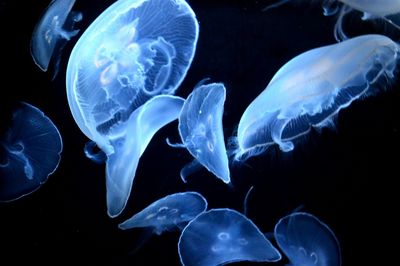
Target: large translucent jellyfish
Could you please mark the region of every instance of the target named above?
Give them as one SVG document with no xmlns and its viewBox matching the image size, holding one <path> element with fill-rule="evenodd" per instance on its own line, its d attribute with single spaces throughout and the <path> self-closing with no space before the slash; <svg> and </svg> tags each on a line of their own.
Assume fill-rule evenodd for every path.
<svg viewBox="0 0 400 266">
<path fill-rule="evenodd" d="M 76 122 L 84 134 L 92 140 L 107 156 L 107 182 L 109 214 L 114 217 L 122 210 L 130 190 L 128 179 L 133 179 L 134 172 L 131 162 L 136 160 L 130 151 L 137 149 L 127 144 L 144 145 L 138 140 L 149 137 L 142 134 L 149 129 L 140 129 L 140 123 L 133 127 L 128 120 L 136 120 L 133 112 L 151 98 L 160 94 L 173 94 L 181 83 L 193 59 L 198 37 L 198 24 L 194 12 L 184 0 L 121 0 L 115 2 L 98 17 L 82 35 L 73 49 L 68 64 L 66 81 L 69 106 Z M 175 108 L 180 100 L 171 98 L 161 98 L 164 106 L 160 108 L 150 105 L 155 111 L 146 111 L 150 120 L 160 121 L 169 115 L 168 122 L 174 115 Z M 141 123 L 148 124 L 152 130 L 159 127 L 148 123 L 144 119 Z M 174 106 L 169 112 L 167 102 Z M 124 151 L 121 146 L 129 150 Z"/>
<path fill-rule="evenodd" d="M 207 201 L 202 195 L 196 192 L 184 192 L 169 195 L 156 201 L 141 211 L 119 225 L 119 228 L 124 230 L 127 229 L 142 227 L 153 227 L 155 233 L 159 235 L 165 231 L 168 231 L 175 228 L 175 227 L 182 228 L 190 221 L 207 209 Z"/>
<path fill-rule="evenodd" d="M 391 25 L 400 30 L 400 25 L 397 25 L 398 21 L 392 21 L 391 16 L 400 14 L 400 1 L 396 0 L 327 0 L 321 0 L 323 7 L 325 16 L 339 14 L 335 25 L 334 32 L 335 38 L 339 41 L 344 40 L 348 38 L 343 30 L 343 21 L 345 16 L 353 10 L 358 11 L 363 13 L 362 20 L 381 19 L 387 22 Z M 277 7 L 293 0 L 280 0 L 273 4 L 266 7 L 264 10 L 267 10 L 271 8 Z"/>
<path fill-rule="evenodd" d="M 61 157 L 62 148 L 63 148 L 61 136 L 58 130 L 49 118 L 37 108 L 26 103 L 21 103 L 12 115 L 12 120 L 10 126 L 0 139 L 0 201 L 9 201 L 17 199 L 29 194 L 36 190 L 47 181 L 48 176 L 52 174 L 58 167 Z"/>
<path fill-rule="evenodd" d="M 67 41 L 74 36 L 78 34 L 79 30 L 73 30 L 74 25 L 82 19 L 82 14 L 79 12 L 70 12 L 76 0 L 53 0 L 42 15 L 33 32 L 31 42 L 31 54 L 36 65 L 43 71 L 47 71 L 51 59 L 56 51 L 58 52 L 57 58 L 55 60 L 56 65 L 55 73 L 57 73 L 61 50 Z"/>
<path fill-rule="evenodd" d="M 181 172 L 181 178 L 186 183 L 186 177 L 198 168 L 200 163 L 225 183 L 230 183 L 230 177 L 227 153 L 224 142 L 224 137 L 222 123 L 223 109 L 226 96 L 226 91 L 223 83 L 213 83 L 196 87 L 186 100 L 181 112 L 179 119 L 179 133 L 183 144 L 170 144 L 173 146 L 186 147 L 195 159 L 193 162 L 185 166 Z"/>
<path fill-rule="evenodd" d="M 178 249 L 182 265 L 187 266 L 193 265 L 200 266 L 213 266 L 242 261 L 265 262 L 274 262 L 281 259 L 281 255 L 258 229 L 254 223 L 244 216 L 236 211 L 229 209 L 213 209 L 199 215 L 188 224 L 183 230 L 178 243 Z"/>
<path fill-rule="evenodd" d="M 169 95 L 159 95 L 151 99 L 132 113 L 129 119 L 126 123 L 126 134 L 120 137 L 110 139 L 110 143 L 114 149 L 113 153 L 107 155 L 106 168 L 106 176 L 107 198 L 108 214 L 112 217 L 116 216 L 124 209 L 129 196 L 139 160 L 144 151 L 154 135 L 160 128 L 178 118 L 180 112 L 184 102 L 183 98 Z"/>
<path fill-rule="evenodd" d="M 274 76 L 267 87 L 246 109 L 240 120 L 237 133 L 237 148 L 235 152 L 236 159 L 244 158 L 256 155 L 261 153 L 274 143 L 278 144 L 281 150 L 287 152 L 294 149 L 293 140 L 307 133 L 311 127 L 321 128 L 332 123 L 332 117 L 338 113 L 340 109 L 347 107 L 355 100 L 375 93 L 381 87 L 386 85 L 381 83 L 393 79 L 399 56 L 399 45 L 387 37 L 380 35 L 364 35 L 335 44 L 310 50 L 294 58 L 284 65 Z"/>
<path fill-rule="evenodd" d="M 277 243 L 285 255 L 286 255 L 293 266 L 341 266 L 341 256 L 339 243 L 331 229 L 317 218 L 310 214 L 302 212 L 298 213 L 294 213 L 283 218 L 276 224 L 274 232 Z"/>
</svg>

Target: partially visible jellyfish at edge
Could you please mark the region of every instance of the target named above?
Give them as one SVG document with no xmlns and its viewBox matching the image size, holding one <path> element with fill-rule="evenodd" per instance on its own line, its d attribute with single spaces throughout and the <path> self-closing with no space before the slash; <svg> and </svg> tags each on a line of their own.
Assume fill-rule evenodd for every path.
<svg viewBox="0 0 400 266">
<path fill-rule="evenodd" d="M 82 18 L 82 13 L 71 11 L 71 10 L 76 0 L 53 0 L 43 13 L 39 21 L 35 27 L 32 35 L 30 47 L 32 57 L 36 65 L 43 71 L 47 71 L 50 61 L 53 60 L 55 64 L 53 76 L 57 74 L 61 57 L 61 52 L 67 41 L 78 34 L 79 30 L 74 30 L 75 23 L 79 22 Z"/>
<path fill-rule="evenodd" d="M 373 20 L 380 19 L 388 23 L 396 29 L 400 30 L 399 20 L 396 16 L 400 14 L 400 2 L 397 0 L 382 0 L 376 1 L 354 0 L 321 0 L 324 13 L 325 16 L 337 15 L 337 18 L 334 29 L 334 36 L 337 41 L 342 41 L 348 39 L 348 36 L 344 33 L 343 26 L 345 16 L 353 11 L 358 11 L 363 13 L 362 20 Z M 278 1 L 264 8 L 263 11 L 278 7 L 294 0 L 278 0 Z"/>
<path fill-rule="evenodd" d="M 68 102 L 75 121 L 83 133 L 97 145 L 108 156 L 106 169 L 108 213 L 113 218 L 123 210 L 130 192 L 136 166 L 132 161 L 137 161 L 148 142 L 144 145 L 138 139 L 149 139 L 161 125 L 177 118 L 175 114 L 179 100 L 175 98 L 160 98 L 147 106 L 148 100 L 160 94 L 169 95 L 174 93 L 183 80 L 193 59 L 200 29 L 194 12 L 184 0 L 127 0 L 117 1 L 104 11 L 88 28 L 82 35 L 71 52 L 67 69 L 66 83 Z M 146 111 L 146 116 L 150 112 L 153 116 L 146 119 L 162 123 L 155 126 L 146 127 L 147 121 L 141 120 L 139 114 L 150 106 L 163 113 Z M 142 124 L 132 125 L 132 120 L 140 120 Z M 137 115 L 133 114 L 139 108 L 143 108 Z M 168 101 L 173 107 L 168 110 Z M 135 143 L 137 148 L 128 145 Z M 156 107 L 156 103 L 161 104 L 160 108 Z"/>
<path fill-rule="evenodd" d="M 48 178 L 57 168 L 59 164 L 63 147 L 61 135 L 56 127 L 50 119 L 41 111 L 37 108 L 27 103 L 20 103 L 12 114 L 12 120 L 10 126 L 0 138 L 0 201 L 10 201 L 18 199 L 33 192 L 42 186 L 46 182 Z"/>
<path fill-rule="evenodd" d="M 230 183 L 230 176 L 228 159 L 224 141 L 224 137 L 222 123 L 223 109 L 226 96 L 226 89 L 222 83 L 212 83 L 210 84 L 197 86 L 186 100 L 179 117 L 179 133 L 183 144 L 170 144 L 171 146 L 180 147 L 185 147 L 192 155 L 195 158 L 193 162 L 186 165 L 181 171 L 181 178 L 186 183 L 186 177 L 198 169 L 201 164 L 225 183 Z"/>
<path fill-rule="evenodd" d="M 332 230 L 327 225 L 311 214 L 302 212 L 298 212 L 289 215 L 279 220 L 275 227 L 274 233 L 277 244 L 283 252 L 286 255 L 293 266 L 341 266 L 341 255 L 339 243 Z"/>
<path fill-rule="evenodd" d="M 195 265 L 198 266 L 214 266 L 243 261 L 262 262 L 275 262 L 280 260 L 281 256 L 279 252 L 261 232 L 252 221 L 243 215 L 236 211 L 231 209 L 212 209 L 199 215 L 188 224 L 183 230 L 179 239 L 178 250 L 182 265 L 187 266 Z"/>
<path fill-rule="evenodd" d="M 333 125 L 332 118 L 342 109 L 347 107 L 355 100 L 364 98 L 380 91 L 384 91 L 394 77 L 394 73 L 398 64 L 400 50 L 399 45 L 384 35 L 363 35 L 338 43 L 310 50 L 297 56 L 284 65 L 274 76 L 264 91 L 247 107 L 240 120 L 236 137 L 231 142 L 236 144 L 229 152 L 234 155 L 236 160 L 245 160 L 250 157 L 261 154 L 273 144 L 278 144 L 283 153 L 294 150 L 294 141 L 310 131 L 312 127 L 317 129 Z"/>
<path fill-rule="evenodd" d="M 196 192 L 183 192 L 169 195 L 156 201 L 141 211 L 119 225 L 119 228 L 124 230 L 128 229 L 144 227 L 152 227 L 155 233 L 159 235 L 165 231 L 169 231 L 177 227 L 181 229 L 190 221 L 207 209 L 207 201 L 202 195 Z"/>
</svg>

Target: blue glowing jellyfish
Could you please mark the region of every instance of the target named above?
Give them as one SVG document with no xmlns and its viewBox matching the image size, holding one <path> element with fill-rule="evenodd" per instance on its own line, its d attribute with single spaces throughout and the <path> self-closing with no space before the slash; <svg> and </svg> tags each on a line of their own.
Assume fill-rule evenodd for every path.
<svg viewBox="0 0 400 266">
<path fill-rule="evenodd" d="M 61 136 L 58 130 L 49 118 L 37 108 L 26 103 L 21 103 L 12 115 L 11 125 L 0 139 L 0 201 L 8 201 L 15 200 L 29 194 L 38 189 L 57 168 L 61 158 L 62 146 L 62 141 Z"/>
<path fill-rule="evenodd" d="M 336 40 L 340 41 L 345 40 L 348 38 L 343 30 L 343 21 L 345 16 L 352 11 L 358 11 L 363 13 L 362 20 L 382 19 L 387 22 L 395 28 L 400 30 L 400 25 L 397 24 L 399 23 L 394 21 L 389 17 L 400 14 L 400 1 L 396 0 L 378 0 L 380 1 L 372 0 L 321 0 L 324 13 L 326 16 L 338 14 L 336 25 L 335 23 L 334 33 Z M 294 0 L 280 0 L 275 3 L 268 6 L 263 11 L 280 6 L 284 4 Z"/>
<path fill-rule="evenodd" d="M 169 195 L 156 201 L 141 211 L 119 225 L 119 228 L 124 230 L 127 229 L 142 227 L 153 227 L 155 233 L 159 235 L 165 231 L 168 231 L 177 227 L 182 228 L 190 221 L 207 209 L 207 201 L 202 195 L 196 192 L 183 192 Z"/>
<path fill-rule="evenodd" d="M 285 255 L 286 255 L 293 266 L 341 266 L 341 256 L 339 243 L 331 229 L 317 218 L 310 214 L 302 212 L 298 213 L 294 213 L 283 218 L 276 224 L 274 232 L 277 243 Z"/>
<path fill-rule="evenodd" d="M 82 14 L 78 12 L 70 12 L 76 0 L 53 0 L 42 15 L 33 32 L 31 42 L 31 54 L 35 63 L 41 70 L 46 71 L 56 49 L 58 53 L 57 57 L 55 61 L 56 65 L 55 73 L 57 73 L 60 56 L 60 51 L 68 40 L 77 34 L 80 30 L 73 30 L 74 25 L 82 19 Z"/>
<path fill-rule="evenodd" d="M 107 155 L 106 168 L 106 176 L 107 198 L 108 212 L 111 217 L 118 215 L 124 208 L 129 196 L 139 160 L 144 151 L 154 135 L 160 128 L 178 118 L 180 112 L 184 102 L 183 98 L 169 95 L 159 95 L 151 99 L 132 113 L 126 124 L 126 134 L 120 137 L 110 139 L 110 143 L 114 149 L 113 153 Z"/>
<path fill-rule="evenodd" d="M 181 83 L 193 59 L 198 37 L 198 24 L 194 12 L 184 0 L 121 0 L 115 2 L 98 17 L 83 34 L 73 49 L 68 63 L 66 80 L 68 101 L 73 117 L 83 133 L 93 141 L 107 156 L 107 182 L 109 215 L 114 216 L 119 214 L 124 207 L 131 185 L 134 173 L 133 161 L 137 161 L 144 145 L 138 140 L 149 137 L 141 132 L 149 132 L 149 128 L 137 128 L 142 123 L 150 126 L 151 132 L 160 125 L 155 126 L 133 115 L 134 111 L 152 97 L 162 94 L 173 94 Z M 149 121 L 159 121 L 170 115 L 168 122 L 174 116 L 175 106 L 169 111 L 167 102 L 174 105 L 181 100 L 170 98 L 161 98 L 153 103 L 161 102 L 161 108 L 150 105 L 154 112 L 145 107 L 146 115 L 151 114 L 155 118 L 147 117 Z M 130 119 L 143 121 L 134 126 L 130 125 Z M 164 108 L 166 114 L 156 113 Z M 133 142 L 141 148 L 132 148 Z M 137 149 L 140 153 L 131 153 Z"/>
<path fill-rule="evenodd" d="M 213 266 L 242 261 L 265 262 L 274 262 L 281 259 L 281 255 L 250 220 L 236 211 L 229 209 L 213 209 L 199 215 L 188 224 L 183 230 L 178 243 L 178 249 L 182 265 L 187 266 L 195 265 L 198 266 Z"/>
<path fill-rule="evenodd" d="M 247 158 L 261 153 L 274 143 L 278 144 L 281 150 L 287 152 L 294 149 L 293 140 L 307 133 L 311 127 L 321 128 L 332 123 L 332 119 L 341 109 L 350 105 L 352 101 L 376 93 L 380 87 L 385 86 L 382 82 L 393 79 L 399 55 L 399 45 L 387 37 L 380 35 L 364 35 L 335 44 L 310 50 L 294 58 L 284 65 L 274 76 L 267 87 L 246 109 L 240 120 L 237 135 L 237 148 L 234 152 L 236 159 Z"/>
<path fill-rule="evenodd" d="M 186 183 L 186 177 L 198 168 L 200 163 L 225 183 L 230 183 L 230 177 L 227 153 L 224 142 L 224 137 L 222 125 L 223 108 L 226 95 L 225 86 L 221 83 L 213 83 L 196 87 L 186 100 L 181 112 L 179 119 L 179 133 L 183 144 L 170 144 L 173 146 L 186 147 L 195 159 L 193 162 L 185 166 L 181 172 L 181 178 Z"/>
</svg>

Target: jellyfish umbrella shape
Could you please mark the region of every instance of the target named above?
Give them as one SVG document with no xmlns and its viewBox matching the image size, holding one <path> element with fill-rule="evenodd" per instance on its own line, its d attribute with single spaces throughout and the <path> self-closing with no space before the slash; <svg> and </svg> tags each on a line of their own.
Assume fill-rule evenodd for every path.
<svg viewBox="0 0 400 266">
<path fill-rule="evenodd" d="M 182 265 L 187 266 L 195 265 L 198 266 L 213 266 L 242 261 L 265 262 L 274 262 L 281 259 L 281 255 L 263 235 L 253 222 L 243 215 L 231 209 L 213 209 L 199 215 L 188 224 L 183 230 L 178 243 L 178 249 Z"/>
<path fill-rule="evenodd" d="M 291 214 L 279 220 L 275 227 L 274 233 L 277 243 L 285 255 L 286 255 L 293 266 L 341 266 L 341 256 L 339 243 L 333 232 L 329 227 L 314 216 L 308 213 L 301 212 Z"/>
<path fill-rule="evenodd" d="M 124 230 L 133 228 L 152 227 L 155 233 L 159 235 L 165 231 L 169 231 L 177 227 L 182 228 L 190 221 L 207 209 L 207 201 L 202 195 L 196 192 L 183 192 L 169 195 L 156 201 L 141 211 L 119 225 L 119 228 Z"/>
<path fill-rule="evenodd" d="M 0 156 L 0 201 L 10 201 L 18 199 L 33 192 L 43 185 L 51 174 L 56 170 L 60 162 L 62 149 L 63 148 L 61 136 L 58 130 L 51 120 L 41 111 L 37 108 L 27 103 L 20 103 L 12 115 L 11 125 L 0 139 L 0 148 L 1 152 Z"/>
<path fill-rule="evenodd" d="M 223 126 L 222 125 L 223 109 L 226 96 L 226 89 L 222 83 L 214 83 L 203 85 L 196 87 L 186 100 L 179 117 L 179 132 L 182 142 L 181 146 L 186 147 L 195 159 L 194 162 L 190 163 L 183 168 L 181 172 L 181 178 L 186 183 L 186 177 L 195 170 L 197 170 L 197 165 L 201 164 L 221 180 L 225 183 L 230 183 L 230 174 L 227 153 L 224 142 Z"/>
<path fill-rule="evenodd" d="M 288 152 L 294 149 L 293 141 L 307 133 L 311 127 L 321 128 L 332 124 L 332 118 L 342 109 L 347 107 L 355 100 L 369 96 L 388 86 L 387 81 L 393 80 L 399 57 L 399 45 L 386 36 L 380 35 L 363 35 L 335 44 L 310 50 L 294 58 L 284 65 L 274 76 L 265 90 L 247 107 L 240 120 L 237 133 L 237 149 L 233 152 L 237 160 L 243 159 L 260 154 L 273 144 L 278 144 L 282 151 Z"/>
<path fill-rule="evenodd" d="M 70 40 L 74 36 L 78 34 L 79 30 L 73 30 L 75 23 L 80 21 L 83 15 L 79 12 L 70 12 L 76 0 L 53 0 L 44 12 L 42 16 L 35 27 L 32 35 L 30 48 L 32 57 L 35 63 L 41 70 L 46 71 L 53 56 L 56 56 L 56 67 L 55 74 L 58 70 L 58 65 L 61 55 L 61 51 L 64 46 L 66 41 Z"/>
</svg>

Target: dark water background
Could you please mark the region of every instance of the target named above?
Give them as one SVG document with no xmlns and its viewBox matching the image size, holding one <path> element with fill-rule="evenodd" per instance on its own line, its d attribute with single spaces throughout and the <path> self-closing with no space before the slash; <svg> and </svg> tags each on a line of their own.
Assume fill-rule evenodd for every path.
<svg viewBox="0 0 400 266">
<path fill-rule="evenodd" d="M 41 72 L 32 61 L 29 51 L 29 44 L 33 28 L 49 1 L 0 1 L 1 35 L 1 105 L 6 107 L 17 101 L 25 101 L 39 108 L 51 118 L 62 134 L 64 145 L 60 167 L 38 191 L 18 201 L 0 205 L 0 265 L 31 264 L 49 262 L 56 265 L 64 263 L 95 265 L 180 265 L 177 251 L 178 231 L 149 238 L 144 230 L 119 231 L 117 225 L 152 202 L 171 193 L 193 190 L 202 193 L 209 202 L 209 208 L 232 208 L 242 212 L 244 197 L 250 186 L 255 186 L 248 203 L 248 217 L 264 232 L 271 232 L 278 219 L 288 214 L 298 207 L 317 216 L 331 227 L 341 244 L 344 265 L 386 265 L 383 259 L 393 262 L 387 239 L 396 238 L 394 229 L 398 190 L 395 182 L 399 175 L 400 121 L 400 94 L 398 81 L 384 93 L 353 103 L 349 108 L 342 110 L 336 120 L 336 130 L 313 131 L 290 153 L 284 154 L 275 147 L 263 155 L 231 168 L 233 187 L 225 185 L 204 169 L 192 176 L 186 185 L 178 178 L 181 167 L 193 158 L 184 150 L 171 148 L 165 144 L 166 136 L 178 141 L 177 122 L 170 124 L 157 133 L 141 158 L 128 206 L 122 215 L 112 220 L 106 214 L 104 167 L 84 158 L 83 147 L 87 140 L 74 122 L 66 100 L 65 72 L 69 54 L 77 38 L 67 44 L 62 57 L 60 72 L 55 80 L 51 82 L 51 74 Z M 324 17 L 319 4 L 286 5 L 265 13 L 260 10 L 271 1 L 255 1 L 189 0 L 200 24 L 200 35 L 194 62 L 176 95 L 186 97 L 197 82 L 206 77 L 226 85 L 227 93 L 223 122 L 226 139 L 231 136 L 245 108 L 266 86 L 276 71 L 291 58 L 309 49 L 334 43 L 333 33 L 334 17 Z M 74 9 L 83 12 L 84 19 L 80 24 L 82 32 L 112 1 L 78 0 Z M 381 24 L 360 23 L 357 14 L 347 20 L 348 32 L 354 35 L 373 32 L 387 33 L 397 41 L 400 35 Z M 239 263 L 235 265 L 257 265 L 254 263 Z M 285 260 L 274 265 L 285 265 Z"/>
</svg>

